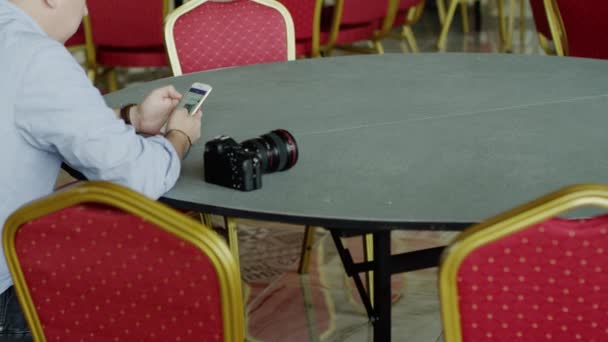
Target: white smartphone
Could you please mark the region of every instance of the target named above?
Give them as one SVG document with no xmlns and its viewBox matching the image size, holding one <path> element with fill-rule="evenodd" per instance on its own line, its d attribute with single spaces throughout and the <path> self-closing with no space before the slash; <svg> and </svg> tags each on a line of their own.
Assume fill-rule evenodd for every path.
<svg viewBox="0 0 608 342">
<path fill-rule="evenodd" d="M 192 115 L 197 112 L 200 108 L 202 104 L 213 88 L 207 84 L 197 82 L 193 83 L 187 93 L 183 95 L 183 97 L 177 107 L 183 107 L 187 109 L 190 115 Z"/>
</svg>

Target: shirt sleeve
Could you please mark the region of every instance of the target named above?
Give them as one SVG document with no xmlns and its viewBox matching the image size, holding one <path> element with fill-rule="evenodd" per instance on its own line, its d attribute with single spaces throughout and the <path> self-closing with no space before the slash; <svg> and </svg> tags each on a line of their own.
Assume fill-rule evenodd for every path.
<svg viewBox="0 0 608 342">
<path fill-rule="evenodd" d="M 45 46 L 33 55 L 17 100 L 15 124 L 23 138 L 34 147 L 52 153 L 58 153 L 68 165 L 78 170 L 91 180 L 105 180 L 126 186 L 147 196 L 156 199 L 173 187 L 179 175 L 181 162 L 175 150 L 168 140 L 161 136 L 145 138 L 134 133 L 134 129 L 116 117 L 112 109 L 107 106 L 98 90 L 91 84 L 84 71 L 64 47 L 58 44 Z"/>
</svg>

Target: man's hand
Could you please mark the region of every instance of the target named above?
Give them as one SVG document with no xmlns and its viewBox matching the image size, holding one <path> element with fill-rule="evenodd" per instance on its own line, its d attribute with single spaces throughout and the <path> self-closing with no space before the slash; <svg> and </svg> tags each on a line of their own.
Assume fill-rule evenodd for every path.
<svg viewBox="0 0 608 342">
<path fill-rule="evenodd" d="M 171 85 L 158 88 L 149 93 L 141 104 L 132 109 L 130 118 L 135 130 L 139 133 L 155 135 L 160 133 L 160 130 L 168 119 L 171 113 L 183 96 Z"/>
<path fill-rule="evenodd" d="M 166 138 L 171 142 L 181 159 L 183 159 L 185 155 L 193 143 L 194 143 L 201 137 L 201 127 L 202 113 L 199 109 L 194 115 L 190 116 L 188 112 L 185 108 L 177 108 L 171 115 L 167 124 L 167 131 Z"/>
</svg>

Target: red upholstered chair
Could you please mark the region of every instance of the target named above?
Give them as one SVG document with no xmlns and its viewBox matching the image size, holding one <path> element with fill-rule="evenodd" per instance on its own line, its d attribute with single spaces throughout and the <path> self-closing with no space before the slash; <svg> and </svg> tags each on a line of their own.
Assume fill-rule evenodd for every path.
<svg viewBox="0 0 608 342">
<path fill-rule="evenodd" d="M 544 51 L 548 54 L 555 54 L 555 52 L 549 45 L 552 37 L 547 16 L 547 14 L 543 0 L 529 0 L 531 9 L 539 40 L 540 44 Z"/>
<path fill-rule="evenodd" d="M 295 59 L 295 39 L 293 22 L 287 9 L 275 0 L 239 0 L 229 1 L 191 0 L 173 11 L 167 18 L 165 26 L 165 38 L 170 62 L 174 75 L 227 67 L 263 63 L 286 61 Z"/>
<path fill-rule="evenodd" d="M 446 342 L 469 341 L 605 341 L 608 330 L 608 276 L 605 271 L 608 264 L 608 215 L 572 220 L 556 217 L 564 212 L 586 206 L 608 207 L 608 187 L 604 185 L 587 185 L 567 188 L 490 219 L 465 231 L 447 247 L 440 266 L 439 279 L 442 316 Z"/>
<path fill-rule="evenodd" d="M 209 229 L 163 205 L 117 185 L 100 182 L 85 182 L 22 207 L 9 217 L 3 230 L 3 246 L 19 299 L 36 341 L 244 341 L 244 315 L 239 272 L 225 243 Z"/>
<path fill-rule="evenodd" d="M 163 20 L 169 9 L 169 0 L 122 1 L 118 0 L 88 0 L 87 3 L 89 15 L 85 19 L 85 27 L 88 48 L 91 55 L 91 67 L 97 69 L 98 65 L 107 68 L 108 88 L 112 91 L 118 88 L 114 67 L 162 67 L 168 65 L 163 35 Z"/>
<path fill-rule="evenodd" d="M 279 0 L 288 10 L 293 20 L 294 24 L 296 44 L 295 43 L 296 56 L 311 57 L 319 57 L 322 49 L 321 45 L 327 43 L 328 36 L 325 33 L 322 37 L 320 32 L 321 18 L 321 13 L 323 6 L 323 0 Z"/>
<path fill-rule="evenodd" d="M 552 36 L 556 49 L 558 55 L 589 58 L 608 59 L 608 46 L 605 40 L 605 33 L 608 28 L 608 21 L 605 20 L 608 15 L 608 3 L 604 1 L 545 0 Z"/>
</svg>

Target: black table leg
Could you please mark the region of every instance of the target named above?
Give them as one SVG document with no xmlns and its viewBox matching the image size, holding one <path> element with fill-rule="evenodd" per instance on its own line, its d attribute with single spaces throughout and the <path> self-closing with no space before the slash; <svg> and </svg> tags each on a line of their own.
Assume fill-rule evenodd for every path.
<svg viewBox="0 0 608 342">
<path fill-rule="evenodd" d="M 374 272 L 374 278 L 375 300 L 374 305 L 375 319 L 373 323 L 374 327 L 374 342 L 389 342 L 391 338 L 391 267 L 390 262 L 391 256 L 390 235 L 390 231 L 373 232 L 374 240 L 374 260 L 375 264 L 373 268 Z"/>
</svg>

